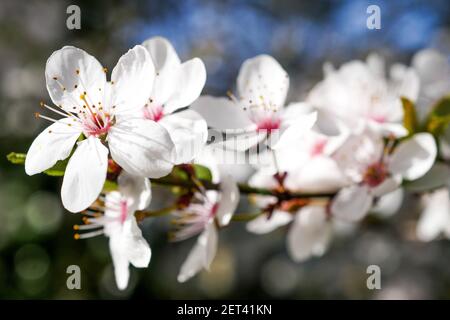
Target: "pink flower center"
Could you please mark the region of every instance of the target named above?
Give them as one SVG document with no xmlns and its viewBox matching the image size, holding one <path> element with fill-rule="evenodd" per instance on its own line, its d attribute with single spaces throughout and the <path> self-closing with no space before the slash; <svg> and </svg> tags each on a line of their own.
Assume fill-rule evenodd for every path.
<svg viewBox="0 0 450 320">
<path fill-rule="evenodd" d="M 212 207 L 210 211 L 210 213 L 209 217 L 215 217 L 215 216 L 217 213 L 219 205 L 220 204 L 216 202 Z"/>
<path fill-rule="evenodd" d="M 388 172 L 386 166 L 383 162 L 377 162 L 368 166 L 364 174 L 363 180 L 365 184 L 366 184 L 371 187 L 375 187 L 382 183 L 386 178 L 388 176 Z"/>
<path fill-rule="evenodd" d="M 121 224 L 122 224 L 126 221 L 128 214 L 128 210 L 127 201 L 125 200 L 121 200 L 120 203 L 120 214 L 119 219 Z"/>
<path fill-rule="evenodd" d="M 162 105 L 146 105 L 145 107 L 144 105 L 143 112 L 144 118 L 157 122 L 164 117 L 164 110 Z"/>
<path fill-rule="evenodd" d="M 100 137 L 101 136 L 107 134 L 110 129 L 112 125 L 112 120 L 110 116 L 110 115 L 105 113 L 101 115 L 97 114 L 93 114 L 88 117 L 84 119 L 83 123 L 84 131 L 90 136 Z"/>
<path fill-rule="evenodd" d="M 281 124 L 281 120 L 277 118 L 269 117 L 259 120 L 256 124 L 257 126 L 257 131 L 267 131 L 269 134 L 273 132 L 271 131 L 277 130 L 280 128 Z"/>
<path fill-rule="evenodd" d="M 311 158 L 312 157 L 318 156 L 322 154 L 323 154 L 324 150 L 325 147 L 327 142 L 326 139 L 320 139 L 314 143 L 310 151 Z"/>
<path fill-rule="evenodd" d="M 385 116 L 379 115 L 372 115 L 371 114 L 370 119 L 378 123 L 384 123 L 386 120 Z"/>
</svg>

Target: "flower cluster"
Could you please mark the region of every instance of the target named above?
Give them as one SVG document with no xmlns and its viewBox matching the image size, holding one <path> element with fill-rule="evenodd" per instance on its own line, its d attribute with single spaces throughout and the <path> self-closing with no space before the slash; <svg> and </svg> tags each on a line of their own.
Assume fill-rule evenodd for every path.
<svg viewBox="0 0 450 320">
<path fill-rule="evenodd" d="M 129 264 L 139 268 L 147 267 L 151 257 L 151 250 L 138 225 L 139 220 L 157 215 L 148 210 L 152 197 L 151 182 L 177 187 L 176 202 L 161 212 L 173 215 L 174 228 L 170 233 L 170 240 L 179 241 L 198 235 L 197 241 L 181 267 L 177 280 L 184 282 L 203 269 L 208 269 L 217 251 L 219 231 L 236 218 L 246 216 L 235 212 L 243 195 L 247 195 L 258 212 L 247 218 L 247 231 L 262 234 L 289 224 L 287 239 L 288 252 L 296 262 L 324 254 L 338 223 L 355 223 L 383 204 L 402 201 L 403 189 L 409 186 L 422 194 L 425 208 L 417 229 L 417 238 L 428 241 L 442 234 L 450 236 L 449 170 L 445 162 L 450 153 L 445 134 L 449 118 L 446 113 L 447 98 L 438 100 L 450 90 L 450 67 L 440 54 L 431 50 L 418 52 L 410 67 L 398 64 L 392 66 L 388 78 L 384 61 L 379 55 L 370 55 L 366 61 L 352 61 L 336 68 L 326 64 L 324 79 L 315 85 L 303 101 L 285 104 L 289 88 L 289 75 L 273 57 L 264 54 L 244 61 L 238 73 L 235 94 L 228 92 L 226 97 L 201 96 L 207 74 L 203 62 L 197 57 L 182 63 L 170 42 L 157 36 L 131 49 L 119 59 L 108 81 L 107 70 L 92 56 L 78 48 L 67 46 L 53 53 L 47 61 L 45 73 L 47 88 L 53 105 L 41 104 L 44 112 L 35 115 L 53 123 L 38 135 L 27 152 L 25 163 L 26 174 L 33 175 L 57 167 L 63 167 L 62 202 L 67 211 L 83 214 L 83 224 L 74 226 L 76 240 L 104 234 L 108 238 L 117 284 L 120 289 L 126 288 L 129 276 Z M 251 159 L 256 156 L 262 161 L 249 161 L 244 164 L 225 164 L 230 156 Z M 241 174 L 243 169 L 251 175 L 243 185 Z M 212 132 L 221 139 L 211 139 Z"/>
</svg>

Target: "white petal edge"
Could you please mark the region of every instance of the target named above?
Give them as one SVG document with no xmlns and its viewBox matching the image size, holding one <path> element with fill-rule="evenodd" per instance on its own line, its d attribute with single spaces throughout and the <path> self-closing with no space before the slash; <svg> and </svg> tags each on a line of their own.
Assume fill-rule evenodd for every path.
<svg viewBox="0 0 450 320">
<path fill-rule="evenodd" d="M 124 195 L 129 199 L 130 199 L 135 210 L 143 210 L 150 204 L 152 195 L 151 190 L 151 183 L 149 179 L 144 177 L 136 176 L 130 174 L 124 170 L 120 174 L 118 178 L 118 183 L 120 192 Z"/>
<path fill-rule="evenodd" d="M 287 212 L 279 210 L 275 210 L 270 218 L 265 214 L 261 215 L 247 223 L 246 228 L 249 232 L 257 234 L 265 234 L 273 231 L 278 228 L 288 224 L 293 220 L 293 215 Z"/>
<path fill-rule="evenodd" d="M 198 238 L 196 243 L 190 252 L 186 260 L 182 265 L 179 273 L 177 278 L 178 282 L 185 282 L 191 278 L 204 268 L 204 269 L 208 270 L 211 263 L 217 251 L 218 239 L 217 229 L 213 223 L 209 223 L 205 229 L 202 233 Z"/>
<path fill-rule="evenodd" d="M 175 164 L 187 163 L 193 160 L 200 153 L 201 153 L 206 143 L 208 136 L 208 130 L 206 121 L 196 112 L 192 110 L 186 110 L 168 115 L 162 118 L 159 122 L 168 132 L 175 146 L 176 154 Z"/>
<path fill-rule="evenodd" d="M 368 187 L 364 186 L 353 185 L 353 186 L 348 187 L 341 189 L 332 201 L 331 208 L 331 213 L 335 218 L 344 220 L 352 222 L 360 220 L 366 215 L 371 207 L 373 202 L 373 198 Z"/>
<path fill-rule="evenodd" d="M 237 184 L 231 175 L 226 174 L 222 176 L 222 180 L 220 183 L 220 198 L 219 203 L 216 214 L 217 219 L 220 226 L 224 226 L 228 225 L 239 203 L 239 199 L 240 193 Z"/>
<path fill-rule="evenodd" d="M 68 119 L 62 119 L 43 130 L 35 139 L 28 150 L 25 162 L 25 170 L 28 175 L 32 175 L 39 173 L 48 169 L 55 165 L 57 161 L 66 159 L 70 154 L 76 141 L 82 132 L 76 129 L 72 126 L 68 125 L 72 122 Z"/>
<path fill-rule="evenodd" d="M 167 102 L 165 103 L 164 108 L 167 113 L 171 113 L 179 109 L 187 106 L 193 103 L 200 95 L 206 82 L 206 69 L 202 60 L 198 58 L 194 58 L 181 64 L 178 70 L 176 78 L 171 85 L 177 87 L 173 91 Z"/>
<path fill-rule="evenodd" d="M 84 104 L 79 96 L 85 92 L 89 103 L 97 105 L 99 102 L 103 102 L 103 92 L 106 82 L 106 75 L 102 66 L 95 57 L 91 56 L 83 50 L 72 46 L 66 46 L 56 51 L 48 58 L 46 65 L 45 74 L 47 88 L 50 96 L 55 105 L 61 106 L 67 111 L 74 112 L 73 108 L 80 109 Z"/>
<path fill-rule="evenodd" d="M 327 220 L 327 216 L 325 207 L 313 206 L 306 206 L 298 211 L 287 235 L 287 245 L 288 251 L 292 259 L 297 262 L 302 262 L 314 256 L 320 256 L 324 254 L 328 246 L 331 235 L 331 226 Z"/>
<path fill-rule="evenodd" d="M 108 140 L 112 158 L 124 169 L 133 175 L 152 178 L 160 178 L 170 173 L 173 167 L 173 161 L 175 154 L 175 147 L 166 129 L 162 126 L 154 121 L 141 119 L 130 119 L 123 120 L 115 124 L 108 134 Z"/>
<path fill-rule="evenodd" d="M 253 125 L 245 111 L 238 105 L 227 98 L 221 97 L 205 96 L 201 96 L 192 104 L 190 109 L 198 112 L 207 122 L 208 126 L 219 130 L 240 129 L 246 128 Z"/>
<path fill-rule="evenodd" d="M 152 59 L 149 53 L 143 46 L 137 45 L 131 49 L 120 58 L 113 70 L 111 76 L 111 101 L 109 102 L 114 109 L 113 113 L 117 116 L 130 116 L 140 111 L 147 101 L 150 96 L 154 80 L 156 74 Z"/>
<path fill-rule="evenodd" d="M 61 191 L 62 202 L 64 207 L 69 211 L 74 212 L 79 212 L 86 209 L 96 200 L 102 189 L 106 178 L 108 159 L 108 149 L 102 144 L 100 140 L 94 137 L 91 137 L 78 143 L 77 148 L 70 159 L 66 168 Z"/>
<path fill-rule="evenodd" d="M 408 180 L 414 180 L 420 178 L 428 172 L 434 163 L 437 153 L 437 147 L 434 139 L 432 135 L 428 133 L 419 133 L 414 135 L 409 139 L 399 144 L 394 151 L 390 160 L 389 169 L 391 173 L 403 175 L 401 176 Z"/>
</svg>

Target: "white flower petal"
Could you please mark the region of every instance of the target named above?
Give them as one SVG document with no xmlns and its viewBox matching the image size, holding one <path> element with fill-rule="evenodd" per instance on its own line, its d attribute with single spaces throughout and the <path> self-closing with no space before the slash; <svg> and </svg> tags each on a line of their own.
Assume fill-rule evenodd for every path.
<svg viewBox="0 0 450 320">
<path fill-rule="evenodd" d="M 448 93 L 450 89 L 450 65 L 446 56 L 438 51 L 433 49 L 426 49 L 418 52 L 413 58 L 412 65 L 419 74 L 421 85 L 421 96 L 423 96 L 423 100 L 428 104 Z"/>
<path fill-rule="evenodd" d="M 299 168 L 288 173 L 285 181 L 285 185 L 288 189 L 306 193 L 323 193 L 334 192 L 347 185 L 349 181 L 342 173 L 334 160 L 328 157 L 320 156 L 316 156 Z"/>
<path fill-rule="evenodd" d="M 51 55 L 47 61 L 46 66 L 45 74 L 48 92 L 52 100 L 56 105 L 61 106 L 68 111 L 77 111 L 85 104 L 79 97 L 85 92 L 88 103 L 98 106 L 98 102 L 103 102 L 103 92 L 106 81 L 106 76 L 102 65 L 92 56 L 80 49 L 70 46 L 66 46 Z"/>
<path fill-rule="evenodd" d="M 151 99 L 157 103 L 163 105 L 169 98 L 176 89 L 176 86 L 174 82 L 178 74 L 181 63 L 176 51 L 167 39 L 160 37 L 154 37 L 147 40 L 142 44 L 149 52 L 155 67 L 156 75 L 152 92 L 151 93 Z"/>
<path fill-rule="evenodd" d="M 131 174 L 144 177 L 154 178 L 158 178 L 169 174 L 173 167 L 174 147 L 173 143 L 166 129 L 162 126 L 154 121 L 141 119 L 131 119 L 118 122 L 112 127 L 108 135 L 108 140 L 112 158 L 123 168 Z"/>
<path fill-rule="evenodd" d="M 287 245 L 288 251 L 293 260 L 297 262 L 305 261 L 306 260 L 313 256 L 322 256 L 327 249 L 331 234 L 331 227 L 328 222 L 326 212 L 324 207 L 314 206 L 306 206 L 298 211 L 295 217 L 295 219 L 287 235 Z"/>
<path fill-rule="evenodd" d="M 293 220 L 293 215 L 287 212 L 279 210 L 274 210 L 270 218 L 265 214 L 261 215 L 247 223 L 246 227 L 247 231 L 257 234 L 263 234 L 271 232 L 278 228 L 283 226 L 289 223 Z"/>
<path fill-rule="evenodd" d="M 206 122 L 198 113 L 192 110 L 185 110 L 183 111 L 168 115 L 162 118 L 159 122 L 162 126 L 166 128 L 169 133 L 172 140 L 175 145 L 176 153 L 176 157 L 175 164 L 187 163 L 194 159 L 203 149 L 206 143 L 208 136 L 208 130 Z"/>
<path fill-rule="evenodd" d="M 61 191 L 62 203 L 67 210 L 73 212 L 79 212 L 86 209 L 96 200 L 102 189 L 106 178 L 108 159 L 108 149 L 102 144 L 100 140 L 94 137 L 89 137 L 88 139 L 81 141 L 68 163 L 65 173 Z"/>
<path fill-rule="evenodd" d="M 220 145 L 227 150 L 243 152 L 263 141 L 267 138 L 266 132 L 262 132 L 250 131 L 252 132 L 238 134 L 230 133 L 226 132 L 226 136 L 224 140 L 220 142 L 216 143 L 216 145 Z M 266 142 L 270 142 L 267 139 Z"/>
<path fill-rule="evenodd" d="M 114 114 L 124 116 L 137 112 L 144 106 L 150 96 L 155 76 L 155 69 L 150 54 L 143 46 L 137 45 L 121 57 L 112 72 L 111 79 L 112 88 L 110 105 L 114 107 Z"/>
<path fill-rule="evenodd" d="M 397 188 L 397 189 L 378 198 L 373 207 L 371 211 L 379 216 L 384 217 L 388 217 L 393 215 L 398 212 L 402 204 L 404 196 L 403 188 Z"/>
<path fill-rule="evenodd" d="M 371 190 L 372 194 L 376 197 L 379 197 L 394 191 L 398 188 L 400 187 L 402 180 L 400 176 L 396 175 L 391 177 L 387 178 L 381 183 L 375 187 L 374 186 Z"/>
<path fill-rule="evenodd" d="M 238 129 L 246 128 L 253 125 L 245 111 L 238 105 L 226 98 L 209 96 L 201 96 L 192 104 L 190 109 L 198 112 L 207 122 L 208 126 L 219 130 Z"/>
<path fill-rule="evenodd" d="M 265 104 L 269 106 L 274 106 L 279 108 L 283 108 L 289 86 L 289 78 L 287 73 L 273 57 L 266 55 L 260 55 L 247 60 L 241 66 L 237 80 L 237 84 L 239 96 L 243 98 L 245 102 L 251 105 L 258 105 L 262 98 Z"/>
<path fill-rule="evenodd" d="M 371 124 L 374 125 L 375 130 L 379 130 L 380 134 L 381 134 L 386 137 L 392 135 L 395 137 L 399 138 L 404 137 L 408 135 L 408 131 L 402 124 L 394 123 L 385 123 L 381 124 L 372 122 Z"/>
<path fill-rule="evenodd" d="M 416 70 L 410 67 L 406 67 L 402 65 L 395 64 L 391 68 L 390 72 L 390 76 L 394 83 L 393 84 L 395 91 L 399 97 L 405 97 L 414 102 L 418 100 L 417 99 L 419 94 L 420 84 L 420 80 Z"/>
<path fill-rule="evenodd" d="M 146 208 L 150 203 L 152 194 L 151 193 L 151 184 L 149 179 L 139 176 L 134 176 L 123 170 L 120 174 L 118 178 L 118 183 L 121 194 L 125 195 L 128 199 L 132 201 L 132 205 L 135 210 L 142 210 Z"/>
<path fill-rule="evenodd" d="M 213 223 L 209 223 L 205 229 L 202 233 L 198 238 L 196 243 L 190 252 L 187 258 L 181 267 L 180 271 L 177 278 L 178 282 L 184 282 L 190 279 L 196 274 L 203 268 L 208 270 L 211 263 L 215 255 L 217 250 L 218 238 L 216 227 Z"/>
<path fill-rule="evenodd" d="M 226 174 L 222 176 L 222 180 L 220 183 L 220 199 L 216 214 L 217 219 L 220 226 L 228 225 L 239 203 L 239 198 L 240 194 L 239 189 L 236 182 L 230 174 Z"/>
<path fill-rule="evenodd" d="M 175 50 L 169 41 L 165 38 L 156 36 L 146 40 L 142 44 L 149 52 L 152 58 L 156 71 L 162 74 L 167 70 L 178 66 L 181 64 L 180 60 Z"/>
<path fill-rule="evenodd" d="M 181 64 L 181 65 L 177 73 L 177 77 L 171 85 L 176 87 L 169 99 L 164 105 L 164 108 L 167 113 L 171 113 L 176 110 L 187 106 L 191 104 L 200 96 L 206 81 L 206 70 L 203 62 L 198 58 L 194 58 Z"/>
<path fill-rule="evenodd" d="M 151 256 L 151 250 L 147 242 L 142 235 L 142 231 L 138 226 L 135 218 L 131 217 L 129 222 L 131 225 L 131 229 L 127 236 L 127 248 L 126 252 L 128 257 L 128 259 L 133 266 L 139 268 L 146 268 L 150 262 Z"/>
<path fill-rule="evenodd" d="M 390 160 L 389 168 L 390 172 L 401 175 L 408 180 L 414 180 L 423 176 L 432 166 L 436 157 L 437 151 L 437 147 L 434 139 L 432 135 L 428 133 L 420 133 L 415 135 L 398 145 L 394 151 Z"/>
<path fill-rule="evenodd" d="M 68 119 L 62 119 L 43 130 L 35 139 L 28 150 L 25 163 L 25 170 L 28 175 L 34 175 L 50 168 L 55 165 L 57 161 L 66 159 L 70 154 L 76 141 L 82 132 L 69 125 L 72 121 Z"/>
<path fill-rule="evenodd" d="M 364 186 L 353 185 L 353 186 L 348 187 L 341 189 L 332 201 L 331 208 L 331 212 L 334 217 L 348 221 L 357 221 L 363 218 L 368 212 L 371 207 L 373 202 L 373 198 L 369 191 L 368 187 Z"/>
<path fill-rule="evenodd" d="M 112 260 L 113 261 L 115 278 L 117 286 L 120 290 L 125 290 L 128 284 L 130 274 L 129 269 L 129 262 L 126 251 L 127 249 L 127 241 L 125 241 L 124 236 L 120 233 L 110 236 L 109 244 Z"/>
<path fill-rule="evenodd" d="M 317 119 L 317 112 L 313 112 L 306 115 L 301 115 L 291 121 L 286 130 L 280 132 L 280 137 L 271 143 L 271 148 L 275 150 L 281 148 L 285 148 L 293 145 L 299 142 L 300 139 L 311 130 Z"/>
<path fill-rule="evenodd" d="M 424 209 L 418 222 L 416 231 L 418 239 L 422 241 L 430 241 L 435 239 L 443 232 L 447 233 L 450 228 L 450 203 L 449 192 L 447 188 L 442 188 L 427 195 L 423 198 L 424 202 Z"/>
</svg>

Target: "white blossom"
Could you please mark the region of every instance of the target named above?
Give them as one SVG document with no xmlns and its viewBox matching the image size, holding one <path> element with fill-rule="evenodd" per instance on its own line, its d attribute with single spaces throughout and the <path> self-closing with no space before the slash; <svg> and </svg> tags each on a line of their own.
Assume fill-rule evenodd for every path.
<svg viewBox="0 0 450 320">
<path fill-rule="evenodd" d="M 78 48 L 66 46 L 52 54 L 47 62 L 45 73 L 48 91 L 55 106 L 41 105 L 63 118 L 57 120 L 41 114 L 36 114 L 41 118 L 55 122 L 38 135 L 28 150 L 25 166 L 26 173 L 32 175 L 50 168 L 59 160 L 65 160 L 71 153 L 74 145 L 78 144 L 68 163 L 64 177 L 61 193 L 64 207 L 71 212 L 82 211 L 95 201 L 103 187 L 106 177 L 109 153 L 114 161 L 127 171 L 134 175 L 155 178 L 167 175 L 173 167 L 174 145 L 166 129 L 156 122 L 137 118 L 132 116 L 136 109 L 140 109 L 146 102 L 153 84 L 154 66 L 150 56 L 144 47 L 136 46 L 120 58 L 112 73 L 110 83 L 106 79 L 105 70 L 95 58 Z M 77 142 L 81 134 L 87 139 Z"/>
</svg>

